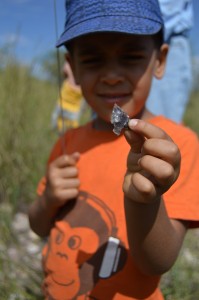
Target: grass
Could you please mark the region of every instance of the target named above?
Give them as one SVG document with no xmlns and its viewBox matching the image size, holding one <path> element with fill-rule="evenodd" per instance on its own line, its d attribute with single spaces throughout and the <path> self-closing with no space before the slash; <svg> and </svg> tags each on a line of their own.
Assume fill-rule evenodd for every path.
<svg viewBox="0 0 199 300">
<path fill-rule="evenodd" d="M 57 95 L 57 91 L 56 87 L 47 82 L 43 82 L 31 76 L 31 69 L 21 66 L 14 60 L 9 57 L 7 61 L 7 65 L 4 71 L 0 73 L 0 126 L 1 130 L 0 141 L 0 235 L 0 300 L 17 299 L 23 299 L 28 300 L 39 299 L 35 295 L 31 296 L 16 278 L 13 278 L 14 270 L 19 270 L 19 265 L 10 259 L 7 253 L 7 250 L 11 244 L 15 242 L 16 237 L 14 235 L 11 227 L 11 223 L 14 213 L 19 210 L 25 210 L 29 203 L 34 200 L 36 187 L 39 179 L 45 171 L 44 168 L 47 156 L 53 143 L 57 137 L 55 133 L 51 130 L 51 113 L 54 107 Z M 21 265 L 21 273 L 28 272 L 26 265 Z M 31 277 L 31 284 L 34 288 L 34 281 Z"/>
<path fill-rule="evenodd" d="M 190 230 L 187 234 L 184 243 L 183 247 L 177 261 L 172 269 L 162 277 L 161 283 L 161 287 L 166 300 L 199 300 L 199 287 L 198 283 L 199 273 L 199 262 L 198 258 L 199 248 L 199 230 Z"/>
<path fill-rule="evenodd" d="M 184 117 L 184 121 L 185 125 L 189 126 L 191 128 L 198 134 L 199 134 L 199 117 L 198 119 L 199 113 L 199 91 L 195 92 L 192 93 L 190 100 L 188 104 L 186 112 Z"/>
<path fill-rule="evenodd" d="M 55 103 L 56 96 L 56 88 L 51 86 L 49 83 L 40 81 L 31 77 L 31 70 L 20 66 L 14 63 L 10 63 L 0 78 L 0 103 L 1 107 L 0 114 L 0 125 L 1 129 L 0 142 L 0 150 L 1 158 L 0 162 L 1 172 L 0 177 L 1 187 L 1 200 L 11 203 L 14 208 L 20 206 L 20 203 L 26 203 L 32 200 L 34 195 L 35 186 L 39 176 L 43 173 L 44 163 L 46 155 L 55 139 L 55 135 L 50 128 L 50 122 L 51 112 Z"/>
<path fill-rule="evenodd" d="M 39 293 L 33 292 L 37 290 L 38 284 L 38 279 L 25 264 L 19 264 L 10 260 L 7 254 L 6 249 L 13 241 L 17 243 L 11 227 L 11 221 L 15 212 L 21 210 L 25 210 L 29 203 L 32 202 L 35 196 L 35 191 L 38 181 L 44 172 L 45 163 L 51 148 L 57 137 L 56 133 L 52 131 L 50 122 L 52 113 L 58 93 L 57 87 L 47 82 L 36 79 L 31 76 L 31 69 L 21 66 L 14 60 L 7 59 L 5 71 L 0 72 L 0 126 L 1 130 L 0 141 L 0 234 L 0 299 L 3 300 L 39 300 Z M 175 265 L 170 272 L 164 275 L 161 284 L 161 285 L 166 300 L 195 300 L 199 299 L 199 287 L 198 283 L 199 273 L 198 257 L 199 249 L 199 232 L 194 230 L 189 232 L 185 240 L 183 248 L 179 257 Z M 185 115 L 184 123 L 199 133 L 199 93 L 194 92 L 192 96 Z M 21 267 L 21 271 L 29 274 L 30 279 L 27 287 L 17 281 L 17 277 L 12 277 L 13 270 Z"/>
</svg>

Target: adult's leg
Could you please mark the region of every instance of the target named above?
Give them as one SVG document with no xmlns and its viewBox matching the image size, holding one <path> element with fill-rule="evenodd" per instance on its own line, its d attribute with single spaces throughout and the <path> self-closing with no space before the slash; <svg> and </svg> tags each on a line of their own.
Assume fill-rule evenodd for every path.
<svg viewBox="0 0 199 300">
<path fill-rule="evenodd" d="M 189 100 L 192 84 L 192 66 L 190 48 L 189 40 L 185 37 L 180 36 L 176 36 L 171 39 L 170 47 L 167 60 L 166 70 L 164 76 L 161 80 L 153 79 L 151 91 L 147 101 L 147 108 L 156 115 L 163 115 L 177 122 L 182 122 L 183 117 Z"/>
</svg>

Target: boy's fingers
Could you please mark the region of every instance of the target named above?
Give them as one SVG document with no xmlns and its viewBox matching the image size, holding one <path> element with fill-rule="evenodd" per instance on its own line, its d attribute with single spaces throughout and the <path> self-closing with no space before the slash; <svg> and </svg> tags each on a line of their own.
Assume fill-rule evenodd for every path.
<svg viewBox="0 0 199 300">
<path fill-rule="evenodd" d="M 168 140 L 162 140 L 154 138 L 152 139 L 147 139 L 145 143 L 142 150 L 142 154 L 145 155 L 149 154 L 149 155 L 160 158 L 170 163 L 175 167 L 178 166 L 179 162 L 181 159 L 181 157 L 179 149 L 176 144 Z"/>
<path fill-rule="evenodd" d="M 60 180 L 59 184 L 59 188 L 62 189 L 68 189 L 75 188 L 79 188 L 80 184 L 80 180 L 77 178 L 72 178 L 68 179 L 66 180 L 68 181 L 64 180 Z"/>
<path fill-rule="evenodd" d="M 78 176 L 78 170 L 76 166 L 69 166 L 66 168 L 61 168 L 59 172 L 59 173 L 61 177 L 66 179 L 69 178 L 74 178 Z"/>
<path fill-rule="evenodd" d="M 124 134 L 126 138 L 127 141 L 131 147 L 131 152 L 134 153 L 141 153 L 141 151 L 143 144 L 145 140 L 144 136 L 141 135 L 131 130 L 125 130 Z"/>
<path fill-rule="evenodd" d="M 81 155 L 77 152 L 74 153 L 70 155 L 63 155 L 59 157 L 55 160 L 52 163 L 52 165 L 57 167 L 58 168 L 63 168 L 67 166 L 70 166 L 75 165 L 78 160 L 80 156 Z"/>
<path fill-rule="evenodd" d="M 70 200 L 71 199 L 76 198 L 78 196 L 79 190 L 76 188 L 72 188 L 68 189 L 62 189 L 59 191 L 58 198 L 65 203 L 66 199 Z"/>
<path fill-rule="evenodd" d="M 128 124 L 129 129 L 130 129 L 138 134 L 139 134 L 148 139 L 151 138 L 163 139 L 172 141 L 171 140 L 171 138 L 160 128 L 150 123 L 146 122 L 143 120 L 131 119 Z"/>
<path fill-rule="evenodd" d="M 77 161 L 78 161 L 80 157 L 80 153 L 78 152 L 74 152 L 71 156 Z"/>
<path fill-rule="evenodd" d="M 141 153 L 142 151 L 142 147 L 146 139 L 153 139 L 153 138 L 165 140 L 169 141 L 173 140 L 160 128 L 150 123 L 146 122 L 143 120 L 131 119 L 128 124 L 129 129 L 125 130 L 124 134 L 126 138 L 127 141 L 131 147 L 131 151 L 134 153 Z"/>
</svg>

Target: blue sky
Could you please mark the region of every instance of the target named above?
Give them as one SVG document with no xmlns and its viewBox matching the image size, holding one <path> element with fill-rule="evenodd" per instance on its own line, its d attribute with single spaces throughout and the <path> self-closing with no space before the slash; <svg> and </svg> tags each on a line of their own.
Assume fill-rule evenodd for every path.
<svg viewBox="0 0 199 300">
<path fill-rule="evenodd" d="M 56 1 L 56 7 L 58 20 L 57 24 L 58 28 L 58 36 L 63 31 L 64 19 L 64 0 L 0 0 L 0 47 L 7 44 L 16 44 L 15 51 L 17 56 L 22 62 L 27 63 L 32 62 L 37 60 L 37 57 L 43 56 L 47 52 L 54 49 L 56 40 L 54 10 L 54 1 Z M 194 56 L 199 56 L 199 0 L 193 0 L 194 8 L 195 25 L 192 31 L 191 39 Z"/>
<path fill-rule="evenodd" d="M 0 47 L 7 44 L 16 45 L 15 52 L 22 62 L 27 63 L 31 62 L 42 55 L 51 50 L 55 49 L 56 38 L 54 10 L 54 0 L 0 0 Z M 63 31 L 64 21 L 64 0 L 56 0 L 56 7 L 58 23 L 57 23 L 59 34 Z"/>
</svg>

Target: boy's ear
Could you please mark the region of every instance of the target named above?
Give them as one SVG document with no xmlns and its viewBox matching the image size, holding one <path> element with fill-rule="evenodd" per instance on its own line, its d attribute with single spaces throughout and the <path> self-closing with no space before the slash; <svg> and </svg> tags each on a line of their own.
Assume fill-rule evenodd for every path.
<svg viewBox="0 0 199 300">
<path fill-rule="evenodd" d="M 70 53 L 67 52 L 65 55 L 65 58 L 67 62 L 68 62 L 71 68 L 75 82 L 78 86 L 79 82 L 80 81 L 78 81 L 76 72 L 74 63 Z"/>
<path fill-rule="evenodd" d="M 163 77 L 165 71 L 166 65 L 167 56 L 169 48 L 170 47 L 166 44 L 163 44 L 160 49 L 158 55 L 157 59 L 156 60 L 156 64 L 154 70 L 154 74 L 155 78 L 160 79 Z"/>
</svg>

